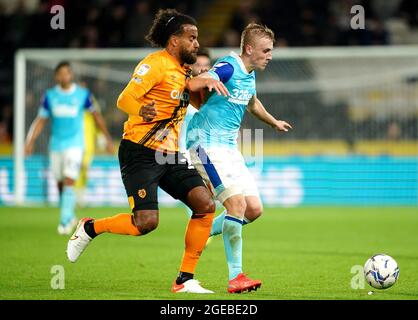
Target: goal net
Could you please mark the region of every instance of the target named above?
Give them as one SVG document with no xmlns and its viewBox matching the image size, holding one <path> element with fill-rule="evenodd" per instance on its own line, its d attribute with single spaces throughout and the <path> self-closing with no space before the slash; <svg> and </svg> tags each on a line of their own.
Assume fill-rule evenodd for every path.
<svg viewBox="0 0 418 320">
<path fill-rule="evenodd" d="M 264 72 L 257 72 L 257 95 L 271 114 L 290 123 L 294 129 L 287 133 L 278 133 L 249 114 L 244 117 L 243 128 L 254 135 L 255 129 L 262 129 L 262 159 L 257 159 L 252 169 L 257 180 L 261 195 L 266 204 L 287 206 L 303 204 L 417 204 L 418 106 L 418 47 L 300 48 L 274 49 L 272 60 Z M 1 172 L 3 193 L 11 195 L 2 199 L 22 204 L 56 204 L 58 200 L 57 190 L 49 168 L 48 147 L 49 127 L 38 138 L 33 155 L 25 159 L 23 153 L 24 138 L 38 111 L 40 99 L 45 90 L 54 85 L 53 69 L 60 60 L 69 60 L 72 64 L 77 82 L 86 86 L 93 92 L 116 144 L 120 140 L 126 115 L 116 108 L 117 97 L 128 81 L 136 64 L 153 50 L 145 49 L 89 50 L 66 49 L 62 50 L 22 50 L 17 53 L 15 67 L 15 101 L 14 170 Z M 90 170 L 86 201 L 91 205 L 126 205 L 126 196 L 121 180 L 116 156 L 97 154 Z M 213 60 L 238 49 L 210 49 Z M 162 203 L 169 205 L 177 203 L 162 192 L 160 199 Z M 246 140 L 246 147 L 255 142 Z"/>
</svg>

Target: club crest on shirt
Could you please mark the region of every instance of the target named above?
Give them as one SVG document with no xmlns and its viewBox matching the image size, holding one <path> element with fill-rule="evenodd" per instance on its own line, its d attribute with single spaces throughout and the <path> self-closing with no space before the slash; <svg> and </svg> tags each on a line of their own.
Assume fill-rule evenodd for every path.
<svg viewBox="0 0 418 320">
<path fill-rule="evenodd" d="M 141 189 L 139 190 L 138 191 L 138 196 L 143 199 L 146 197 L 146 191 L 145 189 Z"/>
<path fill-rule="evenodd" d="M 136 73 L 141 76 L 145 75 L 150 69 L 151 67 L 147 64 L 142 64 L 138 69 Z"/>
</svg>

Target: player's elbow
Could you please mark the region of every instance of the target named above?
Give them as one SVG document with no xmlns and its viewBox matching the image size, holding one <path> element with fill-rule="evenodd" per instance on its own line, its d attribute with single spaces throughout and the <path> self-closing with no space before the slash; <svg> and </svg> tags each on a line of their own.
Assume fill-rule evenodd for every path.
<svg viewBox="0 0 418 320">
<path fill-rule="evenodd" d="M 124 108 L 126 101 L 125 103 L 126 98 L 124 93 L 122 92 L 119 96 L 117 100 L 117 106 L 120 110 L 125 111 L 125 108 Z"/>
<path fill-rule="evenodd" d="M 134 105 L 136 105 L 137 104 L 135 100 L 128 96 L 126 93 L 122 92 L 119 96 L 117 102 L 117 107 L 122 111 L 128 114 L 136 114 Z"/>
<path fill-rule="evenodd" d="M 118 108 L 129 115 L 137 115 L 139 114 L 140 104 L 137 100 L 137 98 L 134 94 L 129 92 L 123 91 L 119 96 L 116 104 Z"/>
</svg>

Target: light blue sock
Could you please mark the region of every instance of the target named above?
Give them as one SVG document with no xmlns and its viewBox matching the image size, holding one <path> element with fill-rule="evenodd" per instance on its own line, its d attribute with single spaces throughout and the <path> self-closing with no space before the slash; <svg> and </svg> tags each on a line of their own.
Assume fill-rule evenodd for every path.
<svg viewBox="0 0 418 320">
<path fill-rule="evenodd" d="M 76 200 L 74 187 L 70 186 L 65 186 L 64 185 L 63 190 L 61 197 L 61 210 L 60 223 L 65 226 L 66 225 L 75 217 L 75 213 L 74 212 Z"/>
<path fill-rule="evenodd" d="M 225 251 L 229 272 L 229 280 L 231 280 L 237 276 L 238 274 L 242 272 L 242 220 L 238 218 L 233 217 L 229 215 L 226 215 L 223 224 L 223 238 Z"/>
<path fill-rule="evenodd" d="M 213 221 L 212 227 L 210 232 L 210 236 L 212 236 L 217 235 L 222 233 L 224 218 L 225 218 L 226 210 L 223 211 L 223 212 L 216 217 Z"/>
<path fill-rule="evenodd" d="M 223 223 L 226 214 L 226 210 L 225 210 L 214 219 L 210 233 L 210 236 L 213 236 L 218 235 L 222 233 Z M 252 222 L 244 217 L 242 224 L 245 225 Z"/>
</svg>

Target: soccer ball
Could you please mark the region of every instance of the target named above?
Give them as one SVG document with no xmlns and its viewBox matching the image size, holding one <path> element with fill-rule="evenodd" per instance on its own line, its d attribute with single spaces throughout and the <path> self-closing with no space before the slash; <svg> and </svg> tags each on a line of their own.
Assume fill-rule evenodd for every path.
<svg viewBox="0 0 418 320">
<path fill-rule="evenodd" d="M 373 256 L 367 260 L 364 266 L 364 274 L 367 282 L 373 287 L 377 289 L 386 289 L 392 286 L 397 281 L 399 274 L 399 268 L 396 261 L 391 257 L 385 254 L 378 254 Z"/>
</svg>

